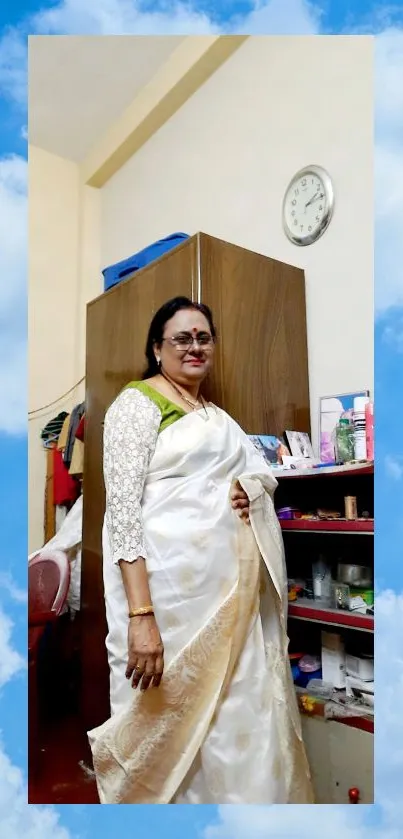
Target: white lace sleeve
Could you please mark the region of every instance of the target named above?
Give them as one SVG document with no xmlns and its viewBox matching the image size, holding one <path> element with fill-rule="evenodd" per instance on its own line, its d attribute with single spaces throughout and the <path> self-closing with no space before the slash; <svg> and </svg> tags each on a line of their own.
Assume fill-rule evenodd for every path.
<svg viewBox="0 0 403 839">
<path fill-rule="evenodd" d="M 113 562 L 118 564 L 120 560 L 132 562 L 140 556 L 147 560 L 143 528 L 141 505 L 143 490 L 149 463 L 155 449 L 161 417 L 160 410 L 154 402 L 137 389 L 131 388 L 120 394 L 106 413 L 104 428 L 104 455 L 103 464 L 106 493 L 106 522 L 111 548 Z"/>
</svg>

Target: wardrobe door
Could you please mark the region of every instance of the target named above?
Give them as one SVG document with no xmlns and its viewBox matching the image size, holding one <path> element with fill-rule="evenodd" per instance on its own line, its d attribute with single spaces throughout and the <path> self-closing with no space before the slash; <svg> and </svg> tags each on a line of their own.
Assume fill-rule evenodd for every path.
<svg viewBox="0 0 403 839">
<path fill-rule="evenodd" d="M 101 539 L 105 502 L 102 461 L 102 428 L 106 410 L 118 393 L 129 381 L 141 378 L 145 365 L 144 349 L 149 326 L 153 315 L 164 302 L 177 295 L 191 297 L 197 281 L 196 239 L 193 238 L 137 273 L 123 283 L 91 302 L 87 308 L 86 405 L 86 435 L 85 442 L 82 583 L 82 706 L 84 721 L 87 730 L 103 722 L 109 715 L 109 677 L 105 645 L 106 625 L 103 590 Z"/>
<path fill-rule="evenodd" d="M 200 233 L 199 238 L 202 301 L 211 307 L 218 331 L 218 339 L 214 368 L 209 380 L 207 395 L 229 413 L 248 434 L 282 434 L 287 428 L 310 432 L 310 422 L 304 272 L 297 268 Z"/>
</svg>

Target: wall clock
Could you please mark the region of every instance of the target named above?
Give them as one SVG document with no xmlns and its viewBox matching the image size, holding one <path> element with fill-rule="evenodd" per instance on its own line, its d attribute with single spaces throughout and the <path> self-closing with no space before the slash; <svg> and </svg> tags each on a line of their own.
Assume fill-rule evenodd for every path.
<svg viewBox="0 0 403 839">
<path fill-rule="evenodd" d="M 292 179 L 285 193 L 283 203 L 283 228 L 290 241 L 299 246 L 305 246 L 311 244 L 323 235 L 331 220 L 334 208 L 334 190 L 331 178 L 325 169 L 316 165 L 309 165 L 297 172 Z"/>
</svg>

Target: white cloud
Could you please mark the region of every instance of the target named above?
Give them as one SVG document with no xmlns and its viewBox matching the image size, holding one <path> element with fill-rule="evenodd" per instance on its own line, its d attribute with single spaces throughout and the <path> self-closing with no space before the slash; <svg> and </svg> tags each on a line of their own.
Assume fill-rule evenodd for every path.
<svg viewBox="0 0 403 839">
<path fill-rule="evenodd" d="M 152 35 L 205 34 L 216 29 L 209 17 L 190 4 L 182 2 L 163 3 L 160 10 L 146 11 L 139 2 L 131 0 L 88 0 L 84 3 L 80 0 L 66 0 L 49 8 L 46 8 L 34 15 L 31 21 L 34 25 L 34 32 L 45 34 L 134 34 Z"/>
<path fill-rule="evenodd" d="M 376 111 L 375 182 L 375 243 L 376 307 L 378 312 L 383 312 L 392 306 L 403 306 L 403 279 L 401 267 L 403 263 L 403 238 L 401 234 L 403 211 L 403 87 L 401 83 L 403 76 L 403 29 L 389 27 L 376 36 L 375 57 L 375 101 Z"/>
<path fill-rule="evenodd" d="M 322 839 L 324 827 L 323 816 L 320 809 L 305 811 L 303 805 L 295 805 L 291 808 L 275 807 L 257 807 L 253 806 L 223 806 L 219 808 L 220 820 L 218 824 L 209 826 L 205 831 L 205 839 L 272 839 L 287 839 L 291 836 L 298 836 L 298 839 Z M 361 830 L 354 825 L 357 820 L 356 810 L 351 814 L 351 818 L 346 817 L 341 807 L 326 807 L 326 839 L 359 839 Z"/>
<path fill-rule="evenodd" d="M 7 594 L 14 602 L 19 603 L 27 603 L 27 591 L 20 589 L 18 585 L 14 581 L 10 573 L 4 572 L 0 572 L 0 591 L 4 590 Z"/>
<path fill-rule="evenodd" d="M 47 806 L 41 807 L 33 805 L 27 805 L 27 792 L 22 771 L 11 763 L 0 743 L 0 835 L 9 839 L 20 839 L 24 837 L 28 839 L 71 839 L 71 834 L 59 822 L 59 816 L 55 809 Z"/>
<path fill-rule="evenodd" d="M 232 31 L 254 35 L 273 34 L 284 35 L 291 34 L 304 35 L 315 34 L 319 32 L 321 11 L 317 5 L 301 0 L 289 0 L 285 2 L 281 0 L 269 0 L 263 3 L 258 0 L 251 11 L 246 15 L 233 20 L 230 25 Z"/>
<path fill-rule="evenodd" d="M 388 475 L 395 480 L 400 480 L 403 476 L 403 458 L 388 456 L 385 459 L 385 468 Z"/>
<path fill-rule="evenodd" d="M 11 155 L 0 160 L 0 310 L 0 392 L 2 396 L 0 403 L 0 431 L 15 433 L 24 432 L 26 427 L 26 389 L 25 385 L 26 351 L 26 325 L 24 314 L 26 303 L 26 283 L 27 217 L 26 178 L 27 164 L 20 156 Z"/>
<path fill-rule="evenodd" d="M 403 353 L 403 310 L 393 308 L 388 312 L 383 324 L 382 339 L 392 350 L 399 353 Z"/>
<path fill-rule="evenodd" d="M 26 64 L 26 58 L 27 54 L 25 33 L 18 28 L 9 27 L 0 40 L 0 93 L 7 98 L 19 105 L 25 106 L 27 91 Z"/>
<path fill-rule="evenodd" d="M 12 647 L 11 638 L 13 624 L 9 617 L 4 613 L 0 606 L 0 689 L 25 666 L 24 658 Z"/>
<path fill-rule="evenodd" d="M 376 745 L 376 792 L 377 808 L 371 812 L 376 816 L 372 821 L 370 811 L 365 807 L 358 807 L 353 810 L 335 805 L 326 806 L 325 839 L 363 839 L 398 839 L 401 835 L 401 827 L 403 816 L 403 804 L 401 800 L 401 780 L 403 773 L 403 718 L 401 712 L 403 704 L 403 595 L 392 591 L 385 591 L 378 594 L 376 602 L 377 650 L 376 683 L 377 730 Z M 248 805 L 220 807 L 218 823 L 209 825 L 204 832 L 204 839 L 282 839 L 296 834 L 300 839 L 322 839 L 324 832 L 324 812 L 320 806 L 305 811 L 303 804 L 290 807 L 257 807 Z"/>
</svg>

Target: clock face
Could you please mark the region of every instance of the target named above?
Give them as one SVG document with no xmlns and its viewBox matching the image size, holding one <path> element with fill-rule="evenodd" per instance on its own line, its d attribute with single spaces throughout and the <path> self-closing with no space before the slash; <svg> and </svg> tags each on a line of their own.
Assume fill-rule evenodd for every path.
<svg viewBox="0 0 403 839">
<path fill-rule="evenodd" d="M 312 243 L 323 234 L 329 223 L 333 212 L 334 196 L 332 182 L 327 172 L 319 166 L 308 166 L 296 174 L 289 185 L 285 194 L 283 205 L 283 222 L 285 233 L 292 242 L 298 245 L 307 245 Z"/>
</svg>

